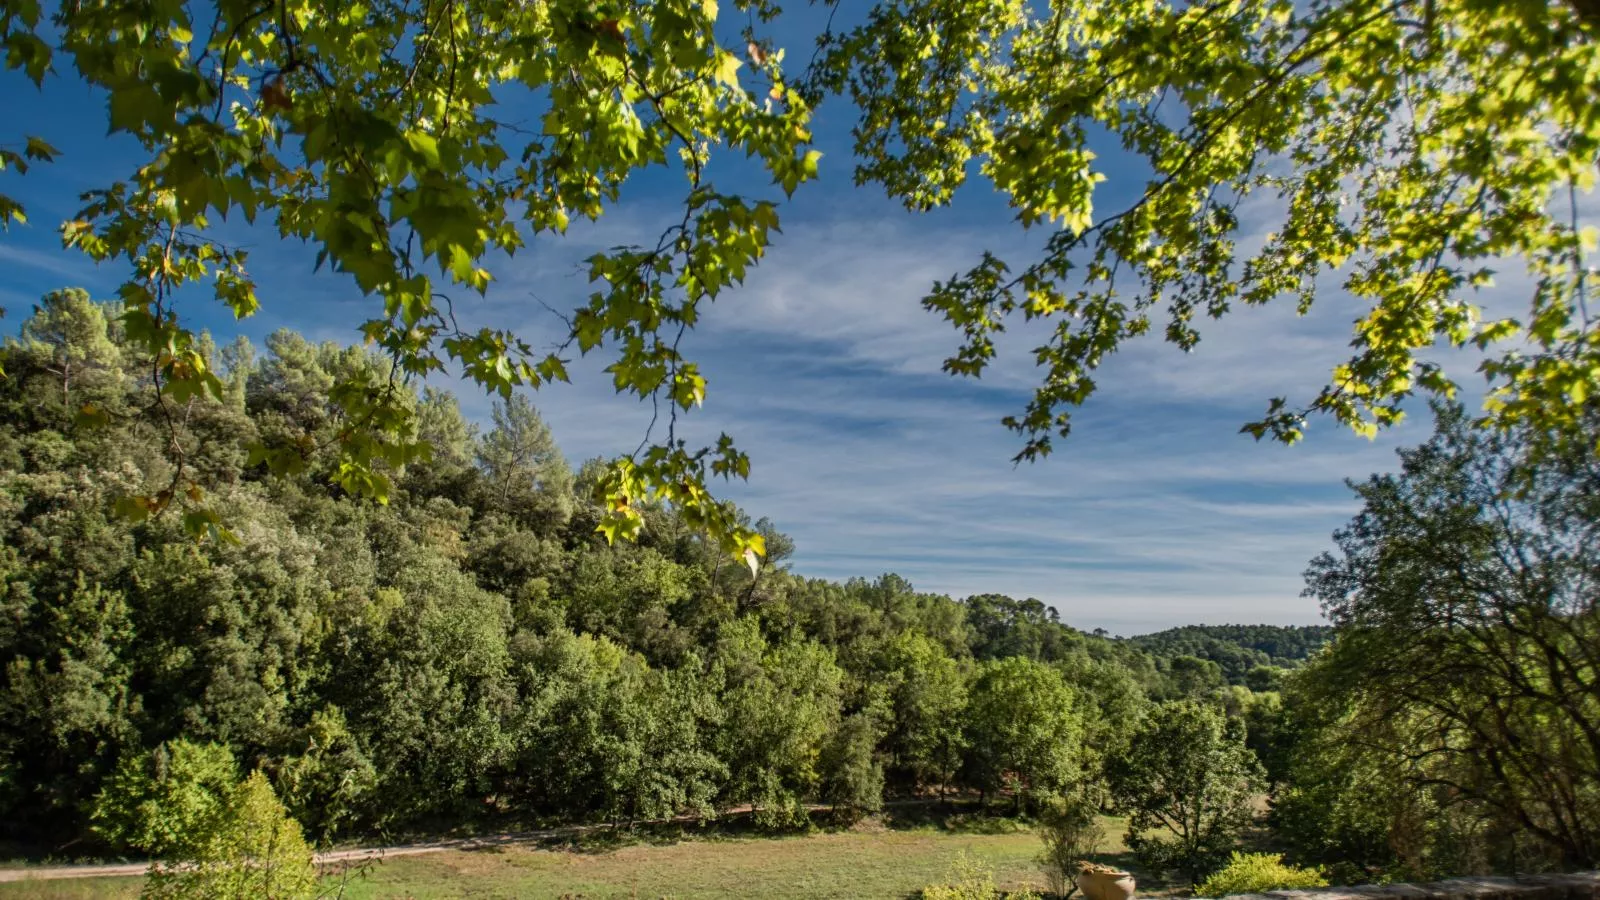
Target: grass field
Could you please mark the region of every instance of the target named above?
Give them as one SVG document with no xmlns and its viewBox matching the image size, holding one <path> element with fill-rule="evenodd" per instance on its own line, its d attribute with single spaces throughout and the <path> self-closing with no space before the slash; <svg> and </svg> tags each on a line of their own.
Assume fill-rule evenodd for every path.
<svg viewBox="0 0 1600 900">
<path fill-rule="evenodd" d="M 327 881 L 330 895 L 359 900 L 370 898 L 574 898 L 886 898 L 906 898 L 945 875 L 955 855 L 964 851 L 992 866 L 1002 887 L 1042 886 L 1042 876 L 1033 859 L 1040 846 L 1032 832 L 995 822 L 976 829 L 862 827 L 855 830 L 784 837 L 719 837 L 601 849 L 547 849 L 515 845 L 396 858 Z M 0 898 L 136 898 L 142 878 L 118 878 L 0 884 Z M 1120 853 L 1121 822 L 1107 820 L 1107 853 Z"/>
</svg>

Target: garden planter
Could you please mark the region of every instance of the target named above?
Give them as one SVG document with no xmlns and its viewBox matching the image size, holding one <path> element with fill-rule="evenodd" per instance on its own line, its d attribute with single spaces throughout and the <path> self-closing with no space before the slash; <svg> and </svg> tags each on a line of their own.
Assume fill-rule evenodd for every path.
<svg viewBox="0 0 1600 900">
<path fill-rule="evenodd" d="M 1076 880 L 1076 884 L 1087 900 L 1130 900 L 1134 897 L 1136 884 L 1132 875 L 1128 872 L 1105 866 L 1086 863 L 1080 867 Z"/>
</svg>

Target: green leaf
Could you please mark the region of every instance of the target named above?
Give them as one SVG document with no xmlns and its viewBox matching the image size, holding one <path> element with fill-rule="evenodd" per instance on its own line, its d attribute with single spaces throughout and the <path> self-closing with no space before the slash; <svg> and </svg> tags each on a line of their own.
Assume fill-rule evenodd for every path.
<svg viewBox="0 0 1600 900">
<path fill-rule="evenodd" d="M 412 131 L 405 133 L 405 140 L 415 156 L 420 159 L 423 164 L 432 169 L 438 169 L 441 165 L 441 159 L 438 141 L 434 137 L 420 132 Z"/>
<path fill-rule="evenodd" d="M 29 136 L 27 140 L 24 152 L 27 158 L 50 163 L 61 152 L 39 137 Z"/>
<path fill-rule="evenodd" d="M 146 126 L 160 117 L 166 105 L 158 93 L 148 85 L 136 84 L 111 91 L 108 101 L 110 132 L 125 131 L 136 133 L 143 131 Z"/>
</svg>

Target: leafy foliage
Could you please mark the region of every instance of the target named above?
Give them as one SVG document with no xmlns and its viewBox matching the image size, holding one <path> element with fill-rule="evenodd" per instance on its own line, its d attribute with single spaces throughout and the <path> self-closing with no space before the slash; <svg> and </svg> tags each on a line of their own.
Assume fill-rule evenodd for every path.
<svg viewBox="0 0 1600 900">
<path fill-rule="evenodd" d="M 123 759 L 96 800 L 93 817 L 98 831 L 115 845 L 140 850 L 159 856 L 190 854 L 209 836 L 222 831 L 227 820 L 237 780 L 234 758 L 225 747 L 214 744 L 197 744 L 181 739 L 164 744 L 149 754 Z"/>
<path fill-rule="evenodd" d="M 1042 457 L 1070 429 L 1072 409 L 1094 394 L 1100 365 L 1127 342 L 1155 330 L 1186 351 L 1200 340 L 1196 317 L 1222 318 L 1238 307 L 1287 300 L 1304 314 L 1328 289 L 1361 302 L 1348 358 L 1307 403 L 1276 397 L 1247 433 L 1297 441 L 1312 414 L 1324 414 L 1365 435 L 1399 420 L 1409 395 L 1454 396 L 1456 382 L 1423 353 L 1434 345 L 1501 349 L 1481 366 L 1493 385 L 1485 417 L 1501 429 L 1553 430 L 1591 447 L 1576 416 L 1596 387 L 1600 347 L 1582 304 L 1591 277 L 1581 260 L 1594 247 L 1566 199 L 1593 186 L 1600 135 L 1590 74 L 1600 53 L 1600 15 L 1589 2 L 1490 4 L 1469 0 L 1357 0 L 1128 3 L 908 0 L 874 6 L 859 25 L 828 34 L 807 85 L 818 96 L 842 94 L 857 107 L 855 175 L 915 210 L 946 205 L 969 176 L 979 175 L 1009 202 L 1023 228 L 1047 228 L 1042 254 L 1020 265 L 987 251 L 969 270 L 934 285 L 923 305 L 946 318 L 964 339 L 945 370 L 978 377 L 996 356 L 995 336 L 1017 321 L 1044 322 L 1049 335 L 1035 353 L 1044 374 L 1030 404 L 1004 422 L 1026 439 L 1018 459 Z M 1487 316 L 1471 299 L 1507 260 L 1530 276 L 1525 308 L 1515 319 Z M 1117 206 L 1096 205 L 1114 190 Z"/>
<path fill-rule="evenodd" d="M 1327 887 L 1328 881 L 1319 870 L 1291 866 L 1284 863 L 1281 856 L 1267 853 L 1234 853 L 1230 856 L 1227 864 L 1207 877 L 1196 890 L 1196 895 L 1202 897 L 1219 898 L 1237 894 L 1252 894 L 1275 890 Z"/>
<path fill-rule="evenodd" d="M 952 862 L 948 881 L 923 888 L 920 894 L 922 900 L 1000 900 L 1004 897 L 1010 900 L 1037 900 L 1037 895 L 1029 891 L 1002 893 L 995 882 L 993 869 L 963 851 Z"/>
<path fill-rule="evenodd" d="M 1006 199 L 1024 228 L 1050 228 L 1040 256 L 1017 266 L 988 251 L 967 271 L 932 285 L 924 301 L 963 337 L 946 370 L 977 377 L 996 355 L 995 336 L 1020 318 L 1048 329 L 1036 356 L 1043 375 L 1027 407 L 1002 421 L 1025 439 L 1018 458 L 1045 456 L 1092 393 L 1105 358 L 1154 329 L 1186 351 L 1200 340 L 1195 318 L 1286 299 L 1305 313 L 1330 286 L 1361 304 L 1348 357 L 1308 401 L 1277 397 L 1245 431 L 1293 442 L 1320 413 L 1366 435 L 1401 419 L 1409 396 L 1453 397 L 1457 383 L 1427 352 L 1436 345 L 1483 350 L 1491 391 L 1483 419 L 1501 430 L 1553 431 L 1588 447 L 1580 410 L 1600 380 L 1600 342 L 1585 310 L 1593 236 L 1579 228 L 1575 195 L 1592 187 L 1600 134 L 1592 88 L 1600 15 L 1588 0 L 1494 5 L 1475 0 L 1237 0 L 1219 3 L 899 0 L 875 4 L 840 32 L 826 26 L 807 70 L 793 78 L 773 37 L 799 37 L 792 15 L 766 0 L 742 0 L 726 18 L 715 2 L 339 4 L 316 0 L 8 5 L 0 23 L 6 65 L 37 84 L 64 72 L 106 98 L 104 123 L 141 149 L 129 170 L 92 186 L 60 228 L 65 244 L 122 270 L 120 322 L 143 359 L 146 392 L 171 424 L 192 401 L 225 395 L 222 361 L 176 314 L 179 295 L 203 287 L 239 318 L 261 307 L 247 251 L 222 239 L 219 223 L 233 215 L 305 244 L 371 302 L 362 333 L 387 365 L 336 372 L 327 393 L 343 427 L 249 443 L 253 461 L 289 475 L 324 457 L 321 473 L 349 493 L 384 500 L 394 495 L 391 471 L 434 452 L 405 385 L 449 367 L 508 402 L 517 389 L 565 381 L 573 355 L 608 351 L 615 390 L 666 405 L 670 424 L 591 483 L 602 509 L 593 524 L 610 539 L 640 537 L 650 504 L 662 501 L 721 550 L 756 566 L 767 537 L 709 495 L 709 480 L 749 476 L 750 460 L 727 435 L 693 449 L 672 424 L 707 397 L 707 380 L 677 340 L 766 254 L 783 199 L 819 173 L 810 127 L 816 104 L 847 103 L 858 183 L 876 183 L 913 210 L 944 206 L 973 174 Z M 681 185 L 681 210 L 652 243 L 614 248 L 588 260 L 592 293 L 572 310 L 557 348 L 540 350 L 506 329 L 459 325 L 456 298 L 490 290 L 499 259 L 615 206 L 627 182 L 647 172 Z M 194 464 L 199 447 L 174 438 L 162 449 L 172 467 L 162 484 L 123 494 L 123 514 L 137 519 L 180 506 L 191 534 L 230 533 Z M 1531 286 L 1516 317 L 1486 313 L 1473 299 L 1507 261 Z M 23 173 L 59 154 L 43 134 L 0 147 L 0 170 Z M 709 174 L 742 156 L 774 189 L 730 194 Z M 0 225 L 27 220 L 21 202 L 0 195 Z M 725 45 L 728 18 L 743 18 L 742 54 Z M 518 104 L 539 121 L 530 128 L 500 110 Z M 1106 212 L 1105 193 L 1132 199 Z"/>
<path fill-rule="evenodd" d="M 659 333 L 694 324 L 698 307 L 741 280 L 778 224 L 775 203 L 720 193 L 705 174 L 714 147 L 755 157 L 786 194 L 816 174 L 819 153 L 809 149 L 809 109 L 783 81 L 777 53 L 748 68 L 714 36 L 717 5 L 695 1 L 605 7 L 341 5 L 298 0 L 278 5 L 169 3 L 135 10 L 119 4 L 62 4 L 49 11 L 29 2 L 0 18 L 8 63 L 37 82 L 66 67 L 107 96 L 109 130 L 133 136 L 149 161 L 84 195 L 85 205 L 62 226 L 63 240 L 97 261 L 118 260 L 128 275 L 119 292 L 129 337 L 150 359 L 154 401 L 169 409 L 223 390 L 214 361 L 174 312 L 175 297 L 185 286 L 211 281 L 216 299 L 242 318 L 261 306 L 246 251 L 220 241 L 214 225 L 231 215 L 269 220 L 283 238 L 305 241 L 375 303 L 363 333 L 407 380 L 456 364 L 464 375 L 509 400 L 515 388 L 566 380 L 567 352 L 614 347 L 615 387 L 688 410 L 703 401 L 705 380 Z M 574 216 L 598 219 L 631 174 L 649 168 L 677 169 L 684 182 L 683 216 L 653 247 L 620 248 L 589 260 L 595 293 L 576 313 L 562 349 L 543 354 L 503 329 L 460 329 L 452 310 L 452 292 L 489 289 L 488 256 L 514 252 L 536 236 L 563 233 Z M 734 527 L 701 486 L 708 475 L 744 476 L 748 462 L 727 440 L 695 453 L 671 441 L 617 464 L 603 485 L 609 504 L 602 525 L 610 536 L 638 532 L 636 505 L 660 495 L 738 552 L 761 552 L 760 536 Z M 417 436 L 415 412 L 392 381 L 348 373 L 331 385 L 329 397 L 349 418 L 332 440 L 334 481 L 349 492 L 385 500 L 393 486 L 383 469 L 418 459 L 431 448 Z M 141 509 L 158 512 L 195 487 L 178 446 L 167 492 L 133 497 Z M 498 116 L 496 102 L 513 91 L 537 98 L 543 117 L 533 132 Z M 48 143 L 33 137 L 22 154 L 7 150 L 0 164 L 21 170 L 55 155 Z M 280 473 L 304 466 L 304 451 L 257 446 L 258 459 Z M 24 220 L 19 203 L 0 201 L 4 220 Z M 776 10 L 756 2 L 740 8 L 765 17 Z"/>
<path fill-rule="evenodd" d="M 222 814 L 239 759 L 258 769 L 314 840 L 480 822 L 635 821 L 754 805 L 764 826 L 804 826 L 812 803 L 830 804 L 842 821 L 877 811 L 886 793 L 1012 791 L 1028 803 L 1071 781 L 1098 779 L 1098 759 L 1085 750 L 1084 709 L 1135 709 L 1156 668 L 1135 650 L 1052 623 L 1049 659 L 975 659 L 991 645 L 1030 646 L 988 621 L 980 638 L 968 619 L 973 606 L 915 590 L 896 575 L 839 584 L 802 578 L 781 566 L 731 567 L 715 538 L 667 504 L 646 505 L 637 542 L 612 547 L 593 533 L 605 509 L 586 494 L 599 464 L 571 471 L 533 407 L 518 399 L 501 404 L 480 434 L 446 393 L 401 394 L 440 452 L 383 471 L 395 488 L 387 505 L 349 494 L 328 479 L 341 463 L 332 447 L 310 447 L 298 474 L 275 476 L 249 445 L 292 446 L 298 434 L 339 434 L 349 417 L 331 396 L 342 377 L 381 377 L 390 363 L 380 355 L 277 333 L 260 352 L 243 341 L 227 347 L 223 401 L 196 401 L 179 427 L 189 472 L 225 516 L 232 541 L 199 540 L 169 514 L 132 521 L 115 513 L 119 496 L 157 488 L 172 476 L 163 411 L 141 400 L 145 363 L 115 317 L 80 292 L 52 294 L 0 352 L 8 377 L 0 383 L 0 604 L 0 818 L 11 837 L 58 844 L 90 835 L 111 847 L 168 847 L 137 829 L 206 830 L 184 819 Z M 86 424 L 73 407 L 91 396 L 107 419 Z M 756 522 L 779 551 L 790 541 L 768 522 Z M 973 694 L 1010 716 L 974 715 Z"/>
<path fill-rule="evenodd" d="M 310 848 L 260 770 L 238 782 L 232 755 L 220 744 L 195 744 L 181 739 L 162 744 L 154 752 L 124 759 L 97 798 L 93 817 L 101 834 L 115 844 L 143 851 L 155 857 L 141 896 L 156 898 L 308 898 L 317 896 L 316 873 Z"/>
<path fill-rule="evenodd" d="M 1177 701 L 1158 706 L 1137 727 L 1127 749 L 1108 763 L 1107 774 L 1113 795 L 1129 815 L 1128 845 L 1153 872 L 1177 868 L 1196 883 L 1231 850 L 1238 836 L 1251 817 L 1250 800 L 1260 781 L 1259 764 L 1243 744 L 1242 735 L 1214 708 L 1192 701 Z"/>
<path fill-rule="evenodd" d="M 1100 823 L 1098 806 L 1081 793 L 1053 799 L 1043 804 L 1038 816 L 1037 830 L 1043 845 L 1038 861 L 1044 871 L 1049 890 L 1055 898 L 1068 898 L 1077 888 L 1074 876 L 1080 863 L 1096 854 L 1104 837 L 1104 828 Z"/>
<path fill-rule="evenodd" d="M 1319 712 L 1302 764 L 1330 763 L 1336 785 L 1377 777 L 1392 785 L 1389 803 L 1336 810 L 1335 816 L 1364 832 L 1388 830 L 1416 838 L 1388 842 L 1417 871 L 1517 865 L 1499 854 L 1516 852 L 1505 834 L 1523 834 L 1521 865 L 1586 865 L 1600 854 L 1600 708 L 1597 704 L 1597 616 L 1593 584 L 1600 474 L 1588 449 L 1484 433 L 1469 427 L 1462 410 L 1440 409 L 1438 432 L 1426 445 L 1401 452 L 1401 472 L 1352 485 L 1364 508 L 1335 538 L 1338 550 L 1315 559 L 1307 573 L 1308 593 L 1319 598 L 1340 631 L 1331 651 L 1299 680 L 1308 706 Z M 1329 745 L 1358 737 L 1346 750 Z"/>
<path fill-rule="evenodd" d="M 312 852 L 303 837 L 299 825 L 290 819 L 263 774 L 257 770 L 231 792 L 227 814 L 218 828 L 166 860 L 152 866 L 140 897 L 182 900 L 208 898 L 262 898 L 266 900 L 306 900 L 320 896 Z"/>
</svg>

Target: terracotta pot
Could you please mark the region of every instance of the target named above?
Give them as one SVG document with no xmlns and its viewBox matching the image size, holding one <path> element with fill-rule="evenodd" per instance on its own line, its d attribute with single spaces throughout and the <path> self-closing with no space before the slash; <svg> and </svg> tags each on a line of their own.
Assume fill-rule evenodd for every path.
<svg viewBox="0 0 1600 900">
<path fill-rule="evenodd" d="M 1130 900 L 1135 896 L 1136 882 L 1131 874 L 1124 871 L 1105 869 L 1085 869 L 1080 872 L 1076 880 L 1076 884 L 1087 900 Z"/>
</svg>

